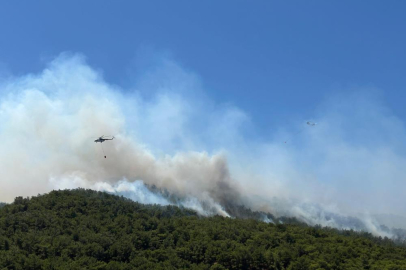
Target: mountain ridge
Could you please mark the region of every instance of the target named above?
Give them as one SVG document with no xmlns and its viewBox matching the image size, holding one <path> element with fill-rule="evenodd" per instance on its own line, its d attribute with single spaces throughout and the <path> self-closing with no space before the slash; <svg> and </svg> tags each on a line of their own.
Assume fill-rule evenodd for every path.
<svg viewBox="0 0 406 270">
<path fill-rule="evenodd" d="M 143 205 L 125 198 L 103 192 L 81 189 L 56 191 L 29 198 L 17 197 L 13 203 L 6 205 L 0 209 L 0 269 L 177 269 L 181 268 L 200 269 L 406 269 L 406 247 L 398 245 L 388 238 L 374 237 L 369 233 L 308 226 L 290 219 L 280 220 L 275 217 L 274 223 L 267 223 L 252 219 L 227 218 L 219 216 L 203 217 L 191 210 L 174 206 Z"/>
</svg>

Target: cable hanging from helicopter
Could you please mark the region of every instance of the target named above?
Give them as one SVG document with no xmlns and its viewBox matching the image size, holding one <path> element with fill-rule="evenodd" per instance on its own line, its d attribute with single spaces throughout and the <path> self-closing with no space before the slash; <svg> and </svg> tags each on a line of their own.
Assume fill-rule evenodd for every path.
<svg viewBox="0 0 406 270">
<path fill-rule="evenodd" d="M 100 137 L 95 140 L 94 142 L 98 143 L 99 141 L 103 152 L 104 158 L 106 158 L 106 155 L 103 148 L 102 143 L 105 141 L 112 140 L 116 137 L 112 136 L 112 138 L 104 138 L 104 135 Z"/>
<path fill-rule="evenodd" d="M 308 126 L 315 126 L 318 124 L 316 123 L 311 121 L 307 121 L 306 124 Z M 304 131 L 306 127 L 301 128 L 299 131 L 298 130 L 295 134 L 294 132 L 294 136 L 295 136 Z M 284 143 L 286 144 L 288 141 L 287 139 Z"/>
</svg>

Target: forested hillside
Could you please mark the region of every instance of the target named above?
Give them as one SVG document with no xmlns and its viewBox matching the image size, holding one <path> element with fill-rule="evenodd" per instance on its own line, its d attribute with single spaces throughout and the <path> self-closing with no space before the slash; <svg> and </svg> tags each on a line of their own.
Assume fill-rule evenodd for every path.
<svg viewBox="0 0 406 270">
<path fill-rule="evenodd" d="M 376 238 L 366 233 L 309 227 L 303 224 L 273 224 L 250 219 L 231 219 L 218 216 L 207 218 L 197 216 L 193 211 L 172 206 L 161 206 L 143 205 L 124 198 L 101 192 L 80 189 L 74 190 L 54 191 L 48 194 L 26 199 L 18 196 L 12 204 L 8 204 L 0 209 L 0 269 L 189 269 L 406 269 L 406 248 L 395 244 L 388 239 Z"/>
</svg>

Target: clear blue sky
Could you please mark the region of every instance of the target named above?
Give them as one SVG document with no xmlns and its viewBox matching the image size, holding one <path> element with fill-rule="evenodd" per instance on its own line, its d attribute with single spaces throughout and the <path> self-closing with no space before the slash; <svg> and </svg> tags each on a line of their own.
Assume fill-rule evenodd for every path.
<svg viewBox="0 0 406 270">
<path fill-rule="evenodd" d="M 144 48 L 149 48 L 153 51 L 169 53 L 178 63 L 200 76 L 208 95 L 217 102 L 230 102 L 246 111 L 258 126 L 269 127 L 293 116 L 302 115 L 311 117 L 315 106 L 333 91 L 350 91 L 354 87 L 375 87 L 382 90 L 387 104 L 399 118 L 406 119 L 406 11 L 406 1 L 195 1 L 71 1 L 1 1 L 0 6 L 0 67 L 15 75 L 41 71 L 48 60 L 64 51 L 84 53 L 91 65 L 103 71 L 107 82 L 126 87 L 131 81 L 129 75 Z"/>
</svg>

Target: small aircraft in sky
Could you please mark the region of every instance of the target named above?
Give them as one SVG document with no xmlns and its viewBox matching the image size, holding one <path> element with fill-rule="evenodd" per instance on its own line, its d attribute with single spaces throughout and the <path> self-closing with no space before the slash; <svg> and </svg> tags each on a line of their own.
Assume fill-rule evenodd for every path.
<svg viewBox="0 0 406 270">
<path fill-rule="evenodd" d="M 307 125 L 312 126 L 314 126 L 318 124 L 310 121 L 309 122 L 308 120 Z"/>
<path fill-rule="evenodd" d="M 95 143 L 99 142 L 102 143 L 107 140 L 113 140 L 114 139 L 114 135 L 113 137 L 109 139 L 110 138 L 104 138 L 104 135 L 100 137 L 93 142 L 97 142 Z"/>
</svg>

